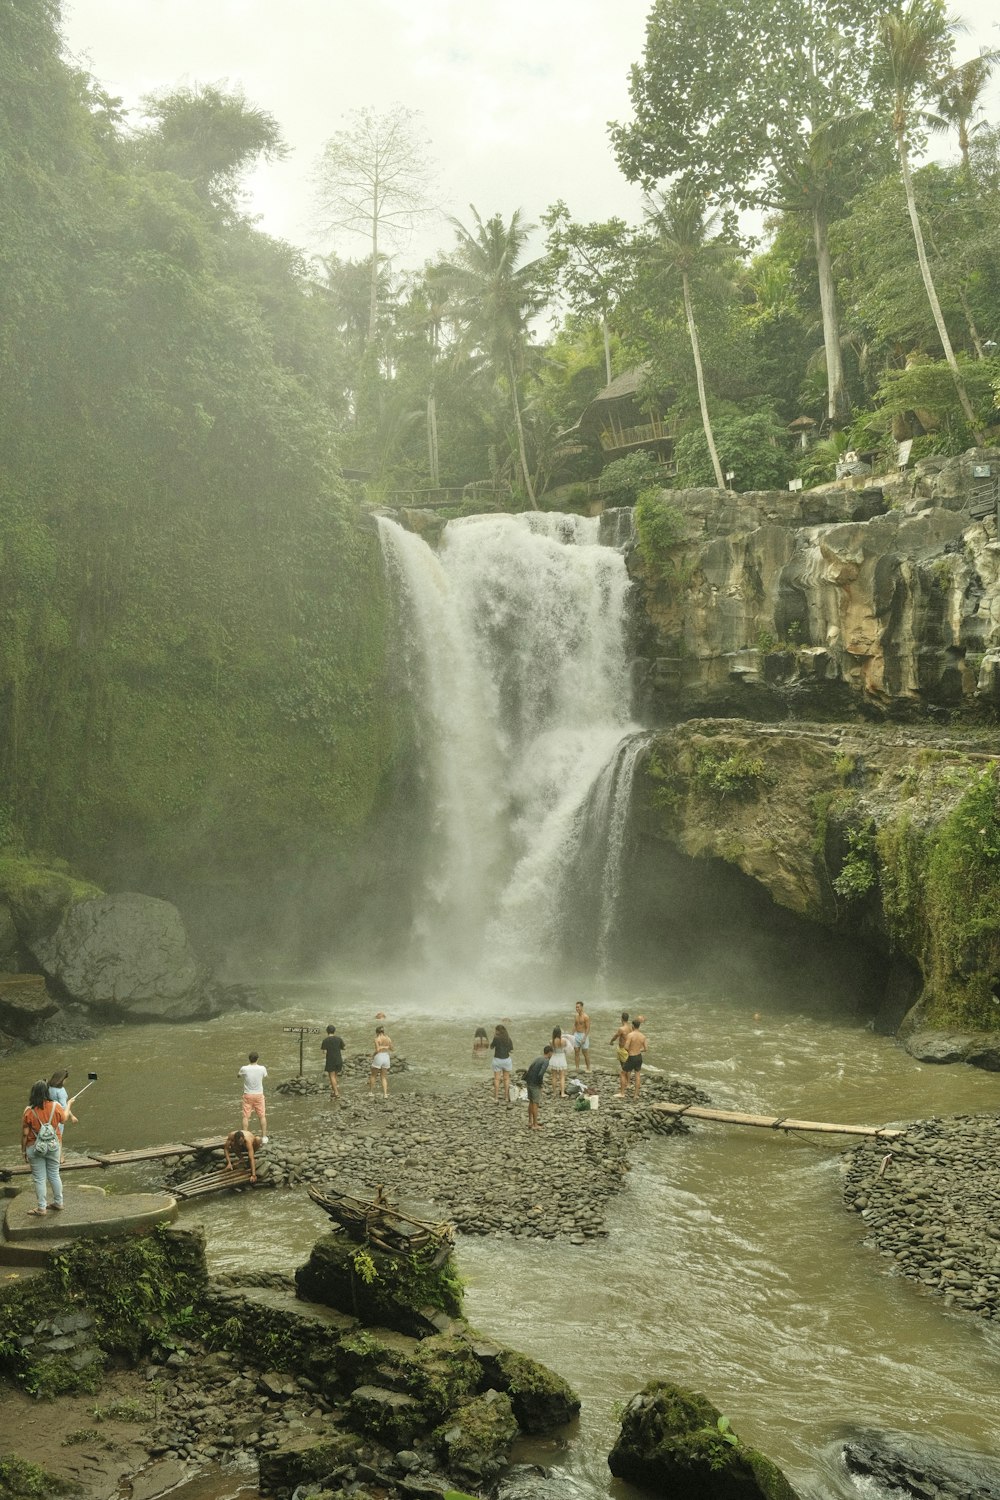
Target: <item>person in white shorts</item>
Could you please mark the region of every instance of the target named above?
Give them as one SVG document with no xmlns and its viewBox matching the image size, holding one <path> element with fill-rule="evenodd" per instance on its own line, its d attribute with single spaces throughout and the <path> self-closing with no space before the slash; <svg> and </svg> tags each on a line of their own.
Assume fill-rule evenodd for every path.
<svg viewBox="0 0 1000 1500">
<path fill-rule="evenodd" d="M 512 1058 L 513 1044 L 512 1039 L 502 1023 L 498 1023 L 489 1045 L 494 1054 L 492 1062 L 494 1099 L 496 1103 L 500 1103 L 500 1091 L 502 1082 L 504 1103 L 510 1104 L 510 1084 L 512 1072 Z"/>
<path fill-rule="evenodd" d="M 369 1082 L 369 1091 L 373 1092 L 376 1077 L 380 1077 L 383 1096 L 387 1096 L 388 1090 L 388 1078 L 391 1062 L 390 1055 L 393 1049 L 392 1041 L 386 1033 L 381 1023 L 376 1026 L 375 1048 L 372 1060 Z"/>
<path fill-rule="evenodd" d="M 584 1068 L 589 1071 L 590 1067 L 589 1056 L 591 1020 L 586 1012 L 582 1001 L 577 1001 L 575 1007 L 575 1013 L 572 1036 L 572 1043 L 575 1053 L 575 1067 L 580 1068 L 582 1059 Z"/>
</svg>

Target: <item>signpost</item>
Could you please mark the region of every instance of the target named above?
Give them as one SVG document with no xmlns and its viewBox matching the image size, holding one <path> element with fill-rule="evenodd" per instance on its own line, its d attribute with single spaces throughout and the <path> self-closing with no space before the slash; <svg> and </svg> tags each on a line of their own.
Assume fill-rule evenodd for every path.
<svg viewBox="0 0 1000 1500">
<path fill-rule="evenodd" d="M 281 1028 L 284 1033 L 299 1033 L 299 1076 L 303 1076 L 304 1066 L 304 1034 L 322 1034 L 323 1027 L 303 1026 L 286 1026 Z"/>
</svg>

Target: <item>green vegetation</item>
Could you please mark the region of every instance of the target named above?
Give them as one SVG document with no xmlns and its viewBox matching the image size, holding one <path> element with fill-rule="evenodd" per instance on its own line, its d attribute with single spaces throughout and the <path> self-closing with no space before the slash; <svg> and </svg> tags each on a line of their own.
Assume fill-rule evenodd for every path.
<svg viewBox="0 0 1000 1500">
<path fill-rule="evenodd" d="M 183 884 L 195 863 L 210 883 L 255 885 L 264 868 L 284 870 L 349 858 L 378 807 L 396 746 L 396 728 L 383 681 L 387 623 L 378 540 L 359 529 L 331 438 L 342 416 L 334 320 L 296 252 L 259 234 L 233 207 L 238 177 L 260 156 L 280 149 L 275 123 L 238 96 L 211 89 L 178 91 L 151 104 L 148 126 L 131 138 L 113 101 L 61 60 L 53 5 L 29 0 L 10 9 L 0 42 L 0 150 L 5 247 L 0 259 L 0 569 L 0 759 L 6 791 L 0 826 L 8 848 L 58 851 L 105 883 L 122 878 L 122 859 L 158 887 Z"/>
<path fill-rule="evenodd" d="M 991 768 L 980 775 L 939 829 L 926 851 L 923 908 L 926 922 L 925 957 L 928 997 L 932 1014 L 943 1018 L 960 1014 L 966 1023 L 995 1029 L 1000 1023 L 1000 1003 L 992 990 L 1000 978 L 1000 931 L 996 922 L 1000 894 L 1000 788 L 997 771 Z"/>
<path fill-rule="evenodd" d="M 767 767 L 763 759 L 738 750 L 725 756 L 712 751 L 701 751 L 696 758 L 692 777 L 695 788 L 704 795 L 720 801 L 730 798 L 740 801 L 755 800 L 765 789 L 776 784 L 776 777 Z"/>
<path fill-rule="evenodd" d="M 876 842 L 873 825 L 869 824 L 861 828 L 848 828 L 844 830 L 847 852 L 838 874 L 831 883 L 837 895 L 849 901 L 857 901 L 877 886 L 877 873 L 875 863 Z"/>
<path fill-rule="evenodd" d="M 672 553 L 683 536 L 684 517 L 678 508 L 667 500 L 662 492 L 657 490 L 645 490 L 639 496 L 635 509 L 635 523 L 639 551 L 646 565 L 655 570 L 663 577 L 669 576 L 674 564 Z"/>
<path fill-rule="evenodd" d="M 41 1276 L 3 1289 L 2 1304 L 4 1335 L 0 1342 L 0 1372 L 30 1394 L 46 1399 L 65 1394 L 96 1394 L 108 1359 L 123 1358 L 132 1363 L 148 1350 L 152 1338 L 168 1346 L 177 1333 L 193 1331 L 194 1305 L 206 1278 L 198 1241 L 163 1227 L 144 1236 L 110 1240 L 80 1240 L 59 1253 Z M 35 1326 L 63 1315 L 67 1307 L 88 1312 L 93 1319 L 93 1345 L 88 1348 L 89 1363 L 35 1345 Z M 146 1420 L 148 1415 L 126 1418 L 123 1411 L 96 1409 L 95 1420 L 112 1415 L 127 1420 Z"/>
<path fill-rule="evenodd" d="M 83 1493 L 82 1485 L 61 1481 L 39 1466 L 13 1456 L 0 1456 L 0 1500 L 46 1500 L 53 1495 L 79 1495 Z"/>
</svg>

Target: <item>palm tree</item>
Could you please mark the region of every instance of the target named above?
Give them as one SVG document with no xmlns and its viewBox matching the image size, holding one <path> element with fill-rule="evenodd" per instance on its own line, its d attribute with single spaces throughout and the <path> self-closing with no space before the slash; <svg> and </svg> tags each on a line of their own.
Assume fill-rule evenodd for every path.
<svg viewBox="0 0 1000 1500">
<path fill-rule="evenodd" d="M 679 182 L 651 203 L 646 217 L 655 233 L 654 249 L 661 268 L 671 277 L 679 277 L 685 314 L 694 363 L 699 402 L 705 436 L 718 488 L 725 492 L 726 487 L 715 443 L 709 414 L 692 291 L 692 278 L 714 269 L 722 258 L 731 255 L 733 248 L 718 236 L 709 238 L 718 218 L 717 212 L 706 217 L 704 196 L 691 185 Z"/>
<path fill-rule="evenodd" d="M 522 481 L 532 507 L 538 508 L 528 464 L 518 385 L 525 370 L 530 320 L 544 305 L 548 267 L 546 257 L 519 264 L 531 227 L 523 223 L 517 210 L 506 225 L 499 213 L 484 222 L 474 207 L 470 207 L 475 222 L 472 232 L 456 219 L 450 220 L 458 238 L 453 255 L 436 269 L 450 297 L 449 312 L 460 329 L 466 350 L 483 354 L 498 385 L 506 386 L 514 418 Z"/>
<path fill-rule="evenodd" d="M 962 408 L 977 443 L 982 446 L 985 440 L 978 424 L 956 359 L 932 277 L 915 200 L 909 158 L 909 133 L 926 117 L 920 106 L 944 73 L 944 63 L 949 59 L 956 23 L 947 16 L 942 0 L 905 0 L 881 17 L 880 36 L 892 99 L 892 123 L 919 266 L 941 344 L 953 378 Z"/>
<path fill-rule="evenodd" d="M 981 99 L 993 69 L 1000 57 L 997 51 L 983 48 L 979 55 L 948 71 L 937 83 L 938 97 L 937 117 L 932 117 L 931 124 L 938 129 L 956 128 L 963 167 L 967 173 L 971 173 L 970 156 L 970 137 L 983 127 L 986 121 L 974 119 L 982 113 Z"/>
</svg>

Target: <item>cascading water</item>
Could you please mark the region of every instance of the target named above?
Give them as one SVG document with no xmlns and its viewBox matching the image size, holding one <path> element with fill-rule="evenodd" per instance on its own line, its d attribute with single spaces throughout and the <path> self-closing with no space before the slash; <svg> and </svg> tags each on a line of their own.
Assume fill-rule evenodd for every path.
<svg viewBox="0 0 1000 1500">
<path fill-rule="evenodd" d="M 477 516 L 448 523 L 438 552 L 386 517 L 379 521 L 384 556 L 399 595 L 405 659 L 419 722 L 420 746 L 431 806 L 430 833 L 417 929 L 427 959 L 447 967 L 484 968 L 500 981 L 528 968 L 542 968 L 561 952 L 576 868 L 598 817 L 611 818 L 641 747 L 631 723 L 626 618 L 629 582 L 621 552 L 599 544 L 599 522 L 570 515 Z M 606 947 L 612 916 L 598 904 L 591 936 L 592 955 Z M 625 736 L 635 751 L 620 760 L 617 750 Z M 603 797 L 603 814 L 595 812 L 594 796 Z"/>
</svg>

